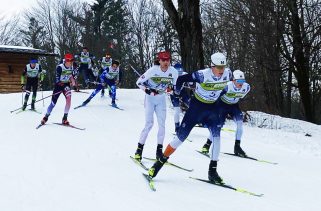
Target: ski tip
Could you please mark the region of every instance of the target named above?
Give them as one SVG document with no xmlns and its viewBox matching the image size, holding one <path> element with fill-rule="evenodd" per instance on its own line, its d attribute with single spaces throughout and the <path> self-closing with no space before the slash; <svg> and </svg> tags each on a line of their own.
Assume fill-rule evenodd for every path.
<svg viewBox="0 0 321 211">
<path fill-rule="evenodd" d="M 42 124 L 40 124 L 35 128 L 38 129 L 42 126 L 44 125 Z"/>
<path fill-rule="evenodd" d="M 74 109 L 77 109 L 81 107 L 85 107 L 83 105 L 79 105 L 79 106 L 74 107 Z"/>
</svg>

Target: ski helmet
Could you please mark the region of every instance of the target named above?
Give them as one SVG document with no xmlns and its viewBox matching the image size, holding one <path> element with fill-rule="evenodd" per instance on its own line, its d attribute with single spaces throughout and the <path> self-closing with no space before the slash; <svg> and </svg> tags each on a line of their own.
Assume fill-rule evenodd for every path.
<svg viewBox="0 0 321 211">
<path fill-rule="evenodd" d="M 235 70 L 233 73 L 233 79 L 238 80 L 245 80 L 245 78 L 244 73 L 240 70 Z"/>
<path fill-rule="evenodd" d="M 64 57 L 65 61 L 66 62 L 72 62 L 74 60 L 74 56 L 72 54 L 68 53 L 67 54 L 66 53 Z"/>
<path fill-rule="evenodd" d="M 33 64 L 39 63 L 38 62 L 38 60 L 34 58 L 32 58 L 31 60 L 30 58 L 30 63 Z"/>
<path fill-rule="evenodd" d="M 161 52 L 159 52 L 158 55 L 158 59 L 161 60 L 161 59 L 164 60 L 169 60 L 171 56 L 169 52 L 165 51 Z"/>
<path fill-rule="evenodd" d="M 175 69 L 182 69 L 182 65 L 180 63 L 176 63 L 174 66 Z"/>
<path fill-rule="evenodd" d="M 226 58 L 224 54 L 218 52 L 211 55 L 211 66 L 225 66 L 226 64 Z"/>
</svg>

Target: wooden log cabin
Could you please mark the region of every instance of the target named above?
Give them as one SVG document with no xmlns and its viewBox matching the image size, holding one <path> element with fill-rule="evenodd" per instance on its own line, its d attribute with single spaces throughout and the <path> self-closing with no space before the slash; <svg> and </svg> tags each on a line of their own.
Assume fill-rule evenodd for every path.
<svg viewBox="0 0 321 211">
<path fill-rule="evenodd" d="M 6 93 L 21 92 L 20 78 L 22 73 L 27 63 L 28 64 L 31 58 L 37 58 L 37 60 L 39 56 L 57 56 L 57 54 L 46 52 L 48 51 L 28 47 L 0 45 L 0 93 Z"/>
</svg>

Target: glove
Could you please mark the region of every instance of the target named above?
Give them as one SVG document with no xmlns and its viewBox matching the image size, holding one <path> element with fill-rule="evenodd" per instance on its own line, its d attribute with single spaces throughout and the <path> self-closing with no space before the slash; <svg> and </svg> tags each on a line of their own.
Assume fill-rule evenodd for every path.
<svg viewBox="0 0 321 211">
<path fill-rule="evenodd" d="M 180 94 L 178 94 L 174 91 L 173 90 L 172 94 L 174 98 L 179 98 Z"/>
<path fill-rule="evenodd" d="M 79 92 L 80 91 L 78 86 L 73 86 L 73 88 L 75 92 Z"/>
<path fill-rule="evenodd" d="M 25 84 L 21 84 L 21 89 L 24 90 L 25 90 Z"/>
<path fill-rule="evenodd" d="M 153 89 L 150 89 L 146 88 L 145 91 L 146 94 L 154 96 L 158 94 L 159 94 L 157 90 Z"/>
<path fill-rule="evenodd" d="M 172 93 L 173 91 L 172 87 L 167 87 L 166 90 L 167 93 Z"/>
<path fill-rule="evenodd" d="M 55 84 L 59 86 L 64 86 L 64 83 L 63 82 L 59 82 Z"/>
<path fill-rule="evenodd" d="M 176 88 L 173 90 L 173 94 L 179 96 L 181 91 L 182 90 L 180 90 Z"/>
</svg>

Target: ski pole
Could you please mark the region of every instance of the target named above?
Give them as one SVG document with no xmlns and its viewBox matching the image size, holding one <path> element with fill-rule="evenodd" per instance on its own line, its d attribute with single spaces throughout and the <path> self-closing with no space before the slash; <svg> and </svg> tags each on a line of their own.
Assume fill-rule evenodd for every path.
<svg viewBox="0 0 321 211">
<path fill-rule="evenodd" d="M 22 90 L 21 93 L 22 99 L 21 97 L 22 101 L 21 100 L 22 103 L 22 107 L 23 105 L 23 94 L 24 90 Z"/>
<path fill-rule="evenodd" d="M 60 92 L 57 92 L 53 94 L 43 98 L 36 101 L 34 102 L 36 103 L 42 100 L 53 96 L 58 94 L 62 93 L 62 91 L 58 91 Z M 22 108 L 23 107 L 20 107 L 14 110 L 10 111 L 11 113 L 18 110 Z M 27 106 L 31 105 L 31 103 L 27 105 Z"/>
<path fill-rule="evenodd" d="M 103 85 L 105 83 L 95 82 L 97 81 L 91 82 L 92 81 L 88 82 L 96 85 L 98 84 Z"/>
<path fill-rule="evenodd" d="M 42 94 L 43 108 L 45 106 L 44 102 L 43 93 L 43 88 L 41 86 Z"/>
<path fill-rule="evenodd" d="M 140 77 L 141 75 L 131 64 L 130 66 L 135 73 Z"/>
</svg>

